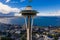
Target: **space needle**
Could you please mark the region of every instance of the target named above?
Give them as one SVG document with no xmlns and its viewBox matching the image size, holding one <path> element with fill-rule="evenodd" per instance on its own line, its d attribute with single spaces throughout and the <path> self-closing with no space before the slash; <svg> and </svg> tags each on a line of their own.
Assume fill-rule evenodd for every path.
<svg viewBox="0 0 60 40">
<path fill-rule="evenodd" d="M 32 40 L 32 19 L 33 19 L 33 17 L 35 17 L 38 12 L 35 10 L 32 9 L 32 6 L 30 4 L 32 2 L 32 0 L 30 0 L 28 1 L 29 5 L 26 6 L 26 8 L 23 10 L 20 11 L 20 12 L 22 15 L 26 19 L 27 40 Z M 27 19 L 26 19 L 27 18 Z"/>
</svg>

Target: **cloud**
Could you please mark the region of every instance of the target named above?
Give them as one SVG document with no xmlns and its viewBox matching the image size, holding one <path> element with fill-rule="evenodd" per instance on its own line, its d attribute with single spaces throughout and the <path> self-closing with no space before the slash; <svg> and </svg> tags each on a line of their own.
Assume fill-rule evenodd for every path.
<svg viewBox="0 0 60 40">
<path fill-rule="evenodd" d="M 36 15 L 38 16 L 60 16 L 60 10 L 57 11 L 48 13 L 40 13 Z"/>
<path fill-rule="evenodd" d="M 6 3 L 10 2 L 10 0 L 6 0 Z"/>
<path fill-rule="evenodd" d="M 20 2 L 24 2 L 26 0 L 20 0 Z"/>
<path fill-rule="evenodd" d="M 12 2 L 12 0 L 6 0 L 6 3 L 10 2 L 11 1 Z M 25 0 L 20 0 L 20 2 L 24 2 Z M 14 3 L 18 3 L 18 2 L 15 2 L 15 0 L 13 1 Z M 19 1 L 19 0 L 18 0 Z"/>
<path fill-rule="evenodd" d="M 15 16 L 22 16 L 21 13 L 17 13 L 15 14 L 13 15 Z M 21 9 L 20 7 L 20 10 L 24 10 L 25 8 L 26 7 L 22 7 Z"/>
<path fill-rule="evenodd" d="M 13 8 L 0 2 L 0 13 L 7 14 L 11 12 L 16 13 L 20 12 L 20 9 L 17 8 Z"/>
<path fill-rule="evenodd" d="M 14 16 L 21 16 L 21 14 L 14 14 Z"/>
</svg>

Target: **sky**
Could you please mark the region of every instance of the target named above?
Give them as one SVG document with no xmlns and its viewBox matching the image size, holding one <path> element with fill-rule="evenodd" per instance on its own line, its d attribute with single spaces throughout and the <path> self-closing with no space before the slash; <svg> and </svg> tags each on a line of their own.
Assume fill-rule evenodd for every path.
<svg viewBox="0 0 60 40">
<path fill-rule="evenodd" d="M 57 24 L 60 24 L 60 0 L 32 0 L 32 2 L 31 3 L 28 3 L 29 0 L 0 0 L 0 16 L 21 16 L 21 14 L 19 13 L 21 10 L 24 10 L 27 5 L 31 5 L 32 6 L 33 10 L 37 10 L 39 13 L 37 14 L 37 16 L 59 16 L 57 18 L 59 18 L 59 19 L 55 19 L 58 20 L 58 22 L 53 20 L 53 22 L 51 22 L 52 23 L 54 22 L 55 23 L 56 22 Z M 17 23 L 17 21 L 16 21 L 18 19 L 16 18 L 16 20 L 14 18 L 9 18 L 7 19 L 7 18 L 2 18 L 0 20 L 1 23 L 10 23 L 13 20 L 13 22 Z M 48 18 L 47 21 L 49 21 L 47 24 L 49 24 L 50 20 Z M 23 21 L 20 21 L 21 19 L 18 20 L 19 21 L 22 23 Z M 44 18 L 43 21 L 39 23 L 43 23 L 44 22 Z M 51 19 L 52 20 L 52 19 Z M 15 20 L 15 21 L 14 21 Z M 46 21 L 46 20 L 45 21 Z M 46 23 L 46 22 L 45 23 Z"/>
<path fill-rule="evenodd" d="M 60 0 L 32 0 L 32 2 L 30 3 L 27 2 L 30 0 L 0 0 L 0 15 L 7 15 L 7 14 L 11 15 L 16 16 L 20 16 L 20 14 L 18 14 L 21 10 L 25 10 L 24 9 L 27 5 L 31 5 L 33 9 L 38 11 L 39 13 L 36 15 L 41 16 L 60 16 Z M 14 14 L 15 15 L 13 15 L 13 14 Z"/>
</svg>

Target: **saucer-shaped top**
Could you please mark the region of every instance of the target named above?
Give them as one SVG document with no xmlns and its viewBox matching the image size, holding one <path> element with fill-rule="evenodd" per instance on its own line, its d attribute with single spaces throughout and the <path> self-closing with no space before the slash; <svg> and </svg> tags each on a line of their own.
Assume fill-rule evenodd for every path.
<svg viewBox="0 0 60 40">
<path fill-rule="evenodd" d="M 36 13 L 39 13 L 35 10 L 32 10 L 32 6 L 26 6 L 26 8 L 20 12 L 22 15 L 36 15 Z"/>
<path fill-rule="evenodd" d="M 22 10 L 20 13 L 23 15 L 36 15 L 38 12 L 35 10 Z"/>
</svg>

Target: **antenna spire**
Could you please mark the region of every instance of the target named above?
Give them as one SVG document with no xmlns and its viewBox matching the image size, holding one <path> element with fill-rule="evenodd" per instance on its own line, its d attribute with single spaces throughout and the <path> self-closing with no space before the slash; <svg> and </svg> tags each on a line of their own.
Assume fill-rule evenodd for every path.
<svg viewBox="0 0 60 40">
<path fill-rule="evenodd" d="M 28 0 L 28 5 L 31 5 L 29 4 L 33 1 L 32 0 Z"/>
<path fill-rule="evenodd" d="M 32 0 L 29 0 L 29 2 L 32 2 Z"/>
</svg>

